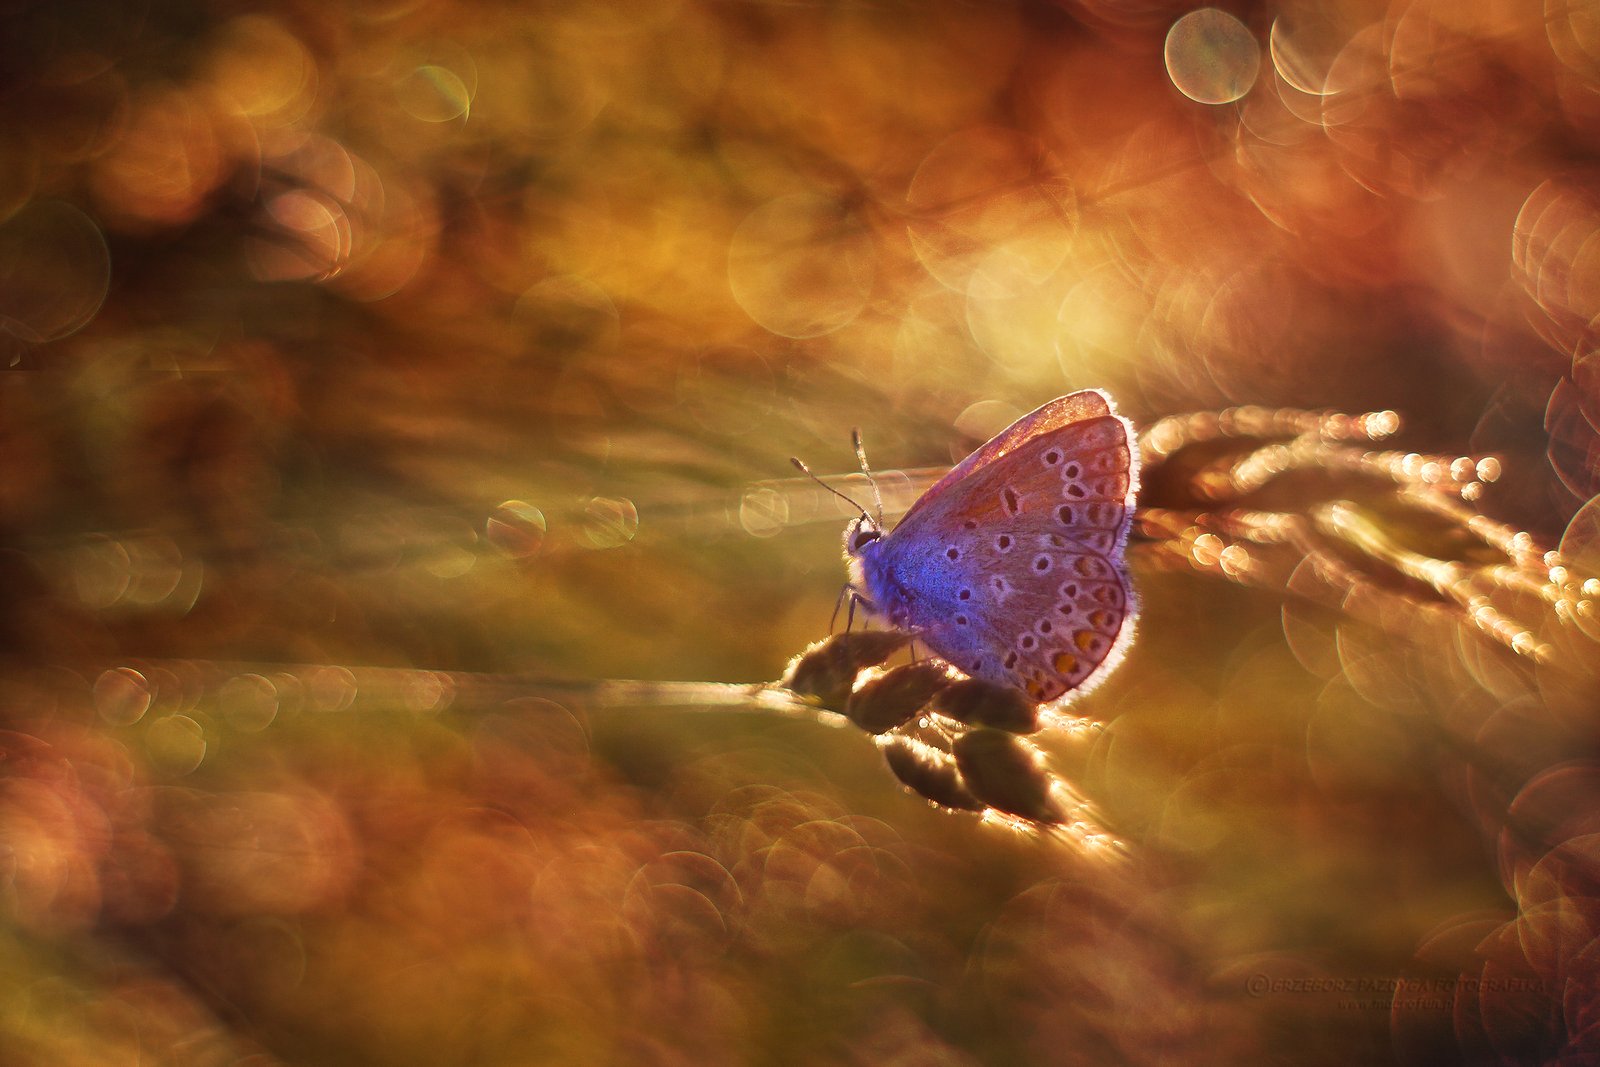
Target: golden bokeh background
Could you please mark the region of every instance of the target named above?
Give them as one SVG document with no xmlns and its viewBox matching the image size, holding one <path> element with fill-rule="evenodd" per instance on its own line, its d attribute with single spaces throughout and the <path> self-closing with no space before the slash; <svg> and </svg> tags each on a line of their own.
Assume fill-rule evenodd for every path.
<svg viewBox="0 0 1600 1067">
<path fill-rule="evenodd" d="M 789 1064 L 1583 1062 L 1600 1054 L 1600 502 L 1600 5 L 1590 0 L 1270 0 L 1208 8 L 1159 0 L 692 0 L 195 4 L 164 0 L 21 0 L 0 17 L 0 992 L 0 1057 L 15 1064 Z M 1051 396 L 1104 387 L 1136 423 L 1242 405 L 1401 414 L 1384 468 L 1422 485 L 1467 478 L 1504 558 L 1443 538 L 1470 580 L 1372 540 L 1415 532 L 1410 514 L 1315 511 L 1351 567 L 1365 545 L 1390 568 L 1342 601 L 1306 603 L 1303 568 L 1274 591 L 1247 546 L 1201 515 L 1209 456 L 1150 480 L 1139 639 L 1122 669 L 1037 743 L 1115 848 L 936 809 L 900 787 L 863 733 L 647 682 L 762 683 L 827 631 L 847 510 L 792 475 L 791 454 L 858 492 L 848 430 L 860 425 L 894 511 L 927 476 Z M 1309 478 L 1348 454 L 1313 448 L 1288 465 Z"/>
</svg>

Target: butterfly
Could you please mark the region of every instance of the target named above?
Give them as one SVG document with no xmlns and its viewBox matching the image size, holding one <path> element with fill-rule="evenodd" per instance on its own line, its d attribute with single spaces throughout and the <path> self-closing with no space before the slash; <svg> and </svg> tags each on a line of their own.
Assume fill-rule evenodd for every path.
<svg viewBox="0 0 1600 1067">
<path fill-rule="evenodd" d="M 852 596 L 893 627 L 913 633 L 931 652 L 972 677 L 1019 689 L 1040 703 L 1094 687 L 1116 667 L 1132 639 L 1136 605 L 1123 555 L 1137 491 L 1137 445 L 1130 423 L 1117 415 L 1107 394 L 1090 389 L 1057 398 L 1021 418 L 963 460 L 917 500 L 892 530 L 865 513 L 849 524 L 843 540 Z"/>
</svg>

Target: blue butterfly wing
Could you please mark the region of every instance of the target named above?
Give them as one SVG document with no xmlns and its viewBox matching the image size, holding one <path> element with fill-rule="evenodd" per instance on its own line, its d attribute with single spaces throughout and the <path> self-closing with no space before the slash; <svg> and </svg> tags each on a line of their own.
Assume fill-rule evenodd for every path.
<svg viewBox="0 0 1600 1067">
<path fill-rule="evenodd" d="M 1025 440 L 1004 432 L 1005 446 L 967 469 L 962 477 L 923 497 L 878 547 L 865 571 L 873 593 L 898 605 L 904 621 L 934 653 L 970 675 L 1024 690 L 1035 700 L 1048 701 L 1097 684 L 1119 660 L 1131 638 L 1136 606 L 1122 557 L 1137 488 L 1136 447 L 1130 425 L 1109 413 L 1035 429 Z"/>
</svg>

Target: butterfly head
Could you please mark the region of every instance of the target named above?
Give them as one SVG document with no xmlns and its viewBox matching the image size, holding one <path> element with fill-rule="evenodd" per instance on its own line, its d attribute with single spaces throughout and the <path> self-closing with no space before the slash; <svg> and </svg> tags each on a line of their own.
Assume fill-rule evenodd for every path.
<svg viewBox="0 0 1600 1067">
<path fill-rule="evenodd" d="M 904 606 L 888 577 L 889 555 L 883 551 L 887 543 L 882 525 L 870 515 L 864 513 L 846 526 L 843 547 L 849 575 L 848 588 L 854 596 L 854 602 L 866 608 L 870 613 L 883 615 L 892 625 L 905 628 Z"/>
<path fill-rule="evenodd" d="M 882 540 L 883 532 L 879 524 L 864 512 L 861 516 L 851 521 L 846 528 L 844 538 L 844 549 L 847 558 L 859 558 L 870 550 L 871 546 Z"/>
</svg>

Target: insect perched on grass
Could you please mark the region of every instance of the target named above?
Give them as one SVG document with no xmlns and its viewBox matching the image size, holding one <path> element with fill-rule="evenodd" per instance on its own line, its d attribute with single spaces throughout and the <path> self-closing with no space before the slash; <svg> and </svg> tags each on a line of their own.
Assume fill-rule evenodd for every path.
<svg viewBox="0 0 1600 1067">
<path fill-rule="evenodd" d="M 1057 398 L 1021 418 L 961 462 L 917 500 L 894 529 L 865 511 L 847 527 L 844 542 L 852 599 L 895 628 L 911 633 L 934 654 L 972 677 L 1020 689 L 1036 702 L 1052 701 L 1100 683 L 1119 662 L 1132 637 L 1136 606 L 1123 556 L 1137 488 L 1137 448 L 1130 423 L 1117 415 L 1107 394 L 1090 389 Z M 855 447 L 866 471 L 858 434 Z"/>
</svg>

